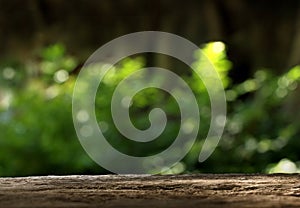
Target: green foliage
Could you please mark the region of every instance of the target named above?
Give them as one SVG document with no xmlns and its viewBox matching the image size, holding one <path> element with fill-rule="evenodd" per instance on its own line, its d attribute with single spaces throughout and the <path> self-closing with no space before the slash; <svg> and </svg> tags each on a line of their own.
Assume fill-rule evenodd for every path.
<svg viewBox="0 0 300 208">
<path fill-rule="evenodd" d="M 217 160 L 222 161 L 221 155 L 226 155 L 226 159 L 223 158 L 224 164 L 228 164 L 228 168 L 216 167 L 214 171 L 237 172 L 271 172 L 278 171 L 279 168 L 270 170 L 270 164 L 276 163 L 285 158 L 289 158 L 294 161 L 298 161 L 299 157 L 297 154 L 298 145 L 296 139 L 299 134 L 299 124 L 294 118 L 295 112 L 289 112 L 288 103 L 295 100 L 294 94 L 299 82 L 299 67 L 296 67 L 281 76 L 275 76 L 265 70 L 258 70 L 253 77 L 238 85 L 230 87 L 226 91 L 229 109 L 227 127 L 225 133 L 221 142 L 215 153 L 215 157 L 210 158 L 210 162 L 217 163 Z M 230 154 L 225 153 L 230 150 Z M 279 171 L 284 173 L 284 170 Z"/>
<path fill-rule="evenodd" d="M 42 62 L 35 63 L 34 67 L 39 71 L 35 71 L 29 66 L 25 66 L 28 73 L 19 78 L 20 69 L 13 66 L 8 66 L 4 67 L 1 78 L 6 81 L 1 83 L 0 98 L 0 130 L 1 134 L 0 141 L 0 175 L 5 176 L 35 175 L 44 174 L 71 174 L 75 172 L 80 173 L 88 172 L 93 167 L 97 167 L 88 157 L 82 149 L 76 137 L 72 121 L 71 112 L 72 91 L 75 77 L 59 75 L 60 72 L 69 71 L 76 61 L 72 58 L 63 54 L 64 49 L 55 45 L 44 51 Z M 48 63 L 53 65 L 52 72 L 43 69 Z M 10 82 L 17 83 L 12 86 Z"/>
<path fill-rule="evenodd" d="M 198 139 L 189 154 L 179 163 L 164 173 L 204 172 L 299 172 L 298 164 L 300 160 L 298 152 L 300 145 L 298 141 L 300 123 L 293 119 L 294 112 L 290 105 L 297 99 L 295 95 L 300 78 L 300 66 L 294 67 L 286 73 L 280 76 L 273 75 L 270 70 L 262 69 L 256 71 L 255 75 L 241 84 L 233 85 L 228 74 L 232 65 L 226 56 L 226 46 L 221 42 L 214 42 L 205 45 L 202 51 L 209 59 L 210 63 L 201 58 L 202 54 L 197 51 L 195 55 L 198 59 L 194 66 L 199 71 L 208 64 L 213 64 L 219 74 L 224 86 L 228 103 L 227 123 L 224 134 L 216 150 L 208 160 L 201 164 L 197 161 L 200 150 L 209 127 L 210 119 L 210 101 L 204 85 L 195 73 L 182 75 L 183 79 L 189 84 L 196 96 L 200 107 L 201 123 Z M 71 111 L 72 92 L 76 77 L 71 71 L 78 65 L 76 58 L 67 55 L 64 47 L 60 44 L 55 44 L 42 50 L 39 61 L 23 64 L 12 62 L 1 62 L 0 84 L 0 176 L 55 174 L 95 174 L 108 173 L 97 165 L 89 158 L 80 145 L 73 126 Z M 138 156 L 151 155 L 161 151 L 170 145 L 177 134 L 180 126 L 180 113 L 176 102 L 172 96 L 162 90 L 151 88 L 142 91 L 133 98 L 130 114 L 133 123 L 137 128 L 144 129 L 149 127 L 148 115 L 151 109 L 159 106 L 166 112 L 168 119 L 167 127 L 160 137 L 153 141 L 142 144 L 125 139 L 117 130 L 112 119 L 110 109 L 110 103 L 113 92 L 118 83 L 131 73 L 143 67 L 145 62 L 142 57 L 124 59 L 112 70 L 110 70 L 99 87 L 96 99 L 96 116 L 100 127 L 111 144 L 117 149 L 122 152 Z"/>
</svg>

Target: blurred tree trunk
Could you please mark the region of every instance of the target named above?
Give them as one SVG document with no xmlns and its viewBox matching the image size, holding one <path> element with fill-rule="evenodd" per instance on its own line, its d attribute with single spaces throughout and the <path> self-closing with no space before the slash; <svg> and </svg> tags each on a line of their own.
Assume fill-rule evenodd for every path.
<svg viewBox="0 0 300 208">
<path fill-rule="evenodd" d="M 161 1 L 156 0 L 152 1 L 125 0 L 119 1 L 102 0 L 98 1 L 88 0 L 90 1 L 79 0 L 70 2 L 57 0 L 31 0 L 27 1 L 9 0 L 0 0 L 0 48 L 2 57 L 8 56 L 26 59 L 32 56 L 40 47 L 50 43 L 63 42 L 72 53 L 79 56 L 84 60 L 96 49 L 105 43 L 121 35 L 137 31 L 152 30 L 159 30 L 178 34 L 192 41 L 198 45 L 210 41 L 220 40 L 227 43 L 229 57 L 234 63 L 234 68 L 231 75 L 238 82 L 248 77 L 253 69 L 259 67 L 269 67 L 277 71 L 281 72 L 291 66 L 300 63 L 300 2 L 296 0 L 279 1 L 241 0 L 215 0 L 173 1 L 169 0 Z"/>
</svg>

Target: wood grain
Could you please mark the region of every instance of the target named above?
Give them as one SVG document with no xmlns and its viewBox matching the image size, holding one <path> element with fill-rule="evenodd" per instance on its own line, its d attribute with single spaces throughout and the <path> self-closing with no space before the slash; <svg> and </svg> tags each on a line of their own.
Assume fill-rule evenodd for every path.
<svg viewBox="0 0 300 208">
<path fill-rule="evenodd" d="M 92 207 L 300 207 L 300 175 L 296 174 L 251 175 L 231 174 L 201 174 L 199 175 L 177 175 L 157 176 L 135 175 L 113 175 L 91 176 L 52 176 L 30 177 L 8 178 L 0 178 L 0 207 Z"/>
</svg>

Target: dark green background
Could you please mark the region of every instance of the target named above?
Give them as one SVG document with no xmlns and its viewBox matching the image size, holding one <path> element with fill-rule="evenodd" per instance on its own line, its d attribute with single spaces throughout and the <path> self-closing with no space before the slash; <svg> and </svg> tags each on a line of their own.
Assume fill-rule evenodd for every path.
<svg viewBox="0 0 300 208">
<path fill-rule="evenodd" d="M 142 67 L 153 66 L 165 67 L 177 73 L 189 84 L 196 96 L 200 106 L 201 122 L 198 138 L 190 153 L 179 163 L 164 173 L 184 173 L 205 172 L 209 173 L 240 172 L 252 173 L 257 172 L 296 172 L 300 171 L 299 112 L 300 51 L 299 38 L 300 7 L 298 1 L 287 1 L 283 3 L 279 1 L 193 1 L 177 3 L 170 1 L 77 1 L 71 3 L 67 1 L 46 1 L 35 0 L 23 2 L 0 0 L 0 7 L 0 166 L 0 176 L 46 175 L 53 174 L 103 174 L 108 173 L 89 158 L 78 141 L 72 121 L 72 94 L 75 81 L 84 61 L 96 49 L 108 41 L 127 33 L 146 30 L 157 30 L 170 32 L 183 36 L 201 47 L 206 55 L 215 66 L 223 82 L 227 99 L 227 122 L 223 136 L 217 148 L 210 158 L 202 163 L 198 163 L 198 156 L 209 127 L 210 115 L 210 103 L 205 87 L 199 78 L 187 67 L 178 61 L 166 56 L 150 54 L 143 54 L 126 58 L 116 65 L 116 71 L 105 78 L 104 84 L 100 86 L 96 100 L 96 115 L 107 127 L 105 134 L 112 145 L 124 152 L 134 155 L 155 154 L 170 145 L 178 131 L 180 119 L 179 109 L 174 99 L 160 90 L 148 89 L 137 95 L 130 110 L 132 122 L 139 128 L 144 129 L 149 126 L 148 113 L 153 107 L 163 107 L 169 119 L 167 127 L 160 137 L 146 146 L 125 140 L 114 126 L 110 112 L 110 100 L 114 88 L 126 75 Z M 195 51 L 196 60 L 195 65 L 201 70 L 201 60 Z"/>
</svg>

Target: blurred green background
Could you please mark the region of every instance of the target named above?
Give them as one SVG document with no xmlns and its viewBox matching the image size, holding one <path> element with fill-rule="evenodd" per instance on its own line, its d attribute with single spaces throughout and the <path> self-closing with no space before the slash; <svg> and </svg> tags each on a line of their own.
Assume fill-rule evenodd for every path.
<svg viewBox="0 0 300 208">
<path fill-rule="evenodd" d="M 158 89 L 147 89 L 135 96 L 130 112 L 132 122 L 140 129 L 145 129 L 149 126 L 148 113 L 153 108 L 159 106 L 165 110 L 169 119 L 164 133 L 156 140 L 144 146 L 124 139 L 114 126 L 110 112 L 110 102 L 113 90 L 122 79 L 132 72 L 146 66 L 163 66 L 179 74 L 189 85 L 196 96 L 200 106 L 201 122 L 198 138 L 192 149 L 186 157 L 164 174 L 179 173 L 251 173 L 300 172 L 300 128 L 299 111 L 300 97 L 299 84 L 300 80 L 299 51 L 300 34 L 299 30 L 300 12 L 298 1 L 288 1 L 284 6 L 276 1 L 267 3 L 242 1 L 193 1 L 183 4 L 169 2 L 140 3 L 136 1 L 122 1 L 115 3 L 108 1 L 77 1 L 72 7 L 65 1 L 44 1 L 32 0 L 23 4 L 18 1 L 0 1 L 0 25 L 2 29 L 0 36 L 2 54 L 0 58 L 0 176 L 48 175 L 53 174 L 104 174 L 109 173 L 90 159 L 81 146 L 75 132 L 72 119 L 72 94 L 76 78 L 86 58 L 103 43 L 121 35 L 141 30 L 160 30 L 175 33 L 191 40 L 198 45 L 216 68 L 221 78 L 225 89 L 227 102 L 227 123 L 220 143 L 209 159 L 202 163 L 198 163 L 198 156 L 209 128 L 210 116 L 210 104 L 206 89 L 200 79 L 188 68 L 181 63 L 168 57 L 145 54 L 128 57 L 116 65 L 116 69 L 108 74 L 101 85 L 96 98 L 96 113 L 99 123 L 110 143 L 116 148 L 133 155 L 153 154 L 161 151 L 171 144 L 178 131 L 180 123 L 180 111 L 174 99 Z M 195 66 L 199 71 L 204 64 L 200 58 L 199 51 L 195 51 Z M 176 21 L 179 15 L 181 22 Z M 252 16 L 248 17 L 249 9 Z M 269 22 L 273 27 L 268 28 Z"/>
</svg>

